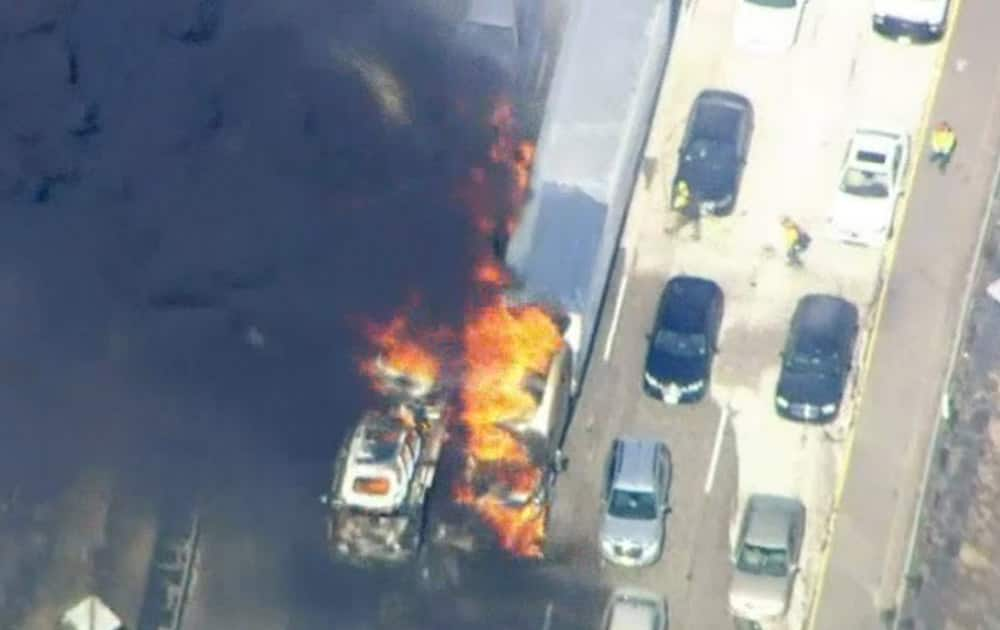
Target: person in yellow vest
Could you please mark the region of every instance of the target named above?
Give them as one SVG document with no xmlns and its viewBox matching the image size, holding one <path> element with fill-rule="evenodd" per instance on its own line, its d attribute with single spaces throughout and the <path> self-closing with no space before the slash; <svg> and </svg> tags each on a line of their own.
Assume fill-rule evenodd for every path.
<svg viewBox="0 0 1000 630">
<path fill-rule="evenodd" d="M 672 198 L 672 209 L 680 213 L 680 217 L 678 223 L 672 228 L 668 228 L 667 233 L 677 234 L 686 224 L 693 224 L 694 228 L 694 240 L 700 240 L 700 216 L 697 205 L 694 201 L 690 187 L 686 180 L 681 179 L 675 182 Z"/>
<path fill-rule="evenodd" d="M 691 193 L 690 188 L 686 181 L 682 179 L 677 181 L 674 187 L 673 202 L 673 209 L 682 212 L 691 204 Z"/>
<path fill-rule="evenodd" d="M 789 265 L 796 266 L 802 266 L 801 254 L 807 248 L 810 238 L 802 229 L 799 225 L 790 218 L 786 216 L 781 219 L 781 225 L 783 233 L 783 238 L 786 249 L 786 258 Z"/>
<path fill-rule="evenodd" d="M 940 122 L 933 130 L 931 138 L 931 150 L 930 161 L 937 164 L 940 171 L 945 172 L 957 145 L 957 138 L 955 132 L 947 122 Z"/>
</svg>

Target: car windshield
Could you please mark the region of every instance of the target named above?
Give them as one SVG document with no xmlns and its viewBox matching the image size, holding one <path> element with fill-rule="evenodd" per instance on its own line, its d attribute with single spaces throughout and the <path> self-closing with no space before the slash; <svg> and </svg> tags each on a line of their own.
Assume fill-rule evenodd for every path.
<svg viewBox="0 0 1000 630">
<path fill-rule="evenodd" d="M 745 573 L 775 577 L 785 577 L 788 573 L 788 555 L 786 549 L 774 548 L 744 544 L 740 552 L 737 562 L 738 569 Z"/>
<path fill-rule="evenodd" d="M 609 510 L 609 514 L 614 517 L 632 520 L 650 520 L 657 517 L 657 504 L 655 494 L 648 492 L 638 492 L 622 490 L 613 490 L 611 496 Z"/>
<path fill-rule="evenodd" d="M 703 334 L 683 334 L 661 328 L 656 334 L 653 343 L 655 349 L 677 357 L 692 358 L 707 355 L 707 340 Z"/>
<path fill-rule="evenodd" d="M 784 368 L 790 372 L 799 373 L 817 373 L 824 374 L 833 370 L 834 361 L 832 357 L 819 354 L 794 353 L 789 355 L 784 364 Z"/>
<path fill-rule="evenodd" d="M 746 0 L 748 3 L 759 6 L 770 8 L 780 8 L 782 9 L 795 8 L 798 0 Z"/>
<path fill-rule="evenodd" d="M 692 141 L 687 147 L 683 157 L 684 162 L 696 162 L 722 159 L 725 155 L 729 147 L 725 143 L 715 140 L 703 138 L 699 138 Z"/>
<path fill-rule="evenodd" d="M 844 174 L 840 189 L 844 192 L 851 195 L 868 198 L 884 198 L 889 196 L 889 179 L 887 173 L 874 172 L 856 168 L 849 168 Z"/>
</svg>

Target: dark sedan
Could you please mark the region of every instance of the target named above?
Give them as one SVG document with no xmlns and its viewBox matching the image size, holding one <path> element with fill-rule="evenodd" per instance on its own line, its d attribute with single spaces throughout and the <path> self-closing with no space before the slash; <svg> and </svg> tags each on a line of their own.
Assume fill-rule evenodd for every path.
<svg viewBox="0 0 1000 630">
<path fill-rule="evenodd" d="M 682 180 L 690 190 L 691 203 L 695 203 L 700 214 L 728 215 L 734 208 L 751 139 L 753 126 L 753 107 L 748 99 L 736 93 L 714 90 L 705 90 L 695 99 L 680 150 L 678 169 L 674 182 L 675 194 Z"/>
<path fill-rule="evenodd" d="M 782 365 L 775 398 L 776 411 L 781 416 L 792 420 L 822 422 L 834 419 L 839 412 L 847 378 L 850 371 L 858 328 L 858 311 L 854 304 L 841 298 L 828 295 L 815 294 L 802 297 L 793 316 L 785 349 L 782 354 Z"/>
<path fill-rule="evenodd" d="M 723 312 L 723 294 L 718 285 L 711 281 L 689 276 L 676 276 L 668 282 L 661 297 L 647 354 L 642 386 L 648 395 L 670 403 L 692 403 L 702 399 L 707 390 Z"/>
</svg>

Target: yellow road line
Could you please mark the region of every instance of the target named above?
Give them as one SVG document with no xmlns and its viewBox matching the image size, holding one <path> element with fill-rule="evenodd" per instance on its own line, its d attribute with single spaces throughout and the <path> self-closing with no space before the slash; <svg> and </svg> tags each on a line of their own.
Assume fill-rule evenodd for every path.
<svg viewBox="0 0 1000 630">
<path fill-rule="evenodd" d="M 876 302 L 872 328 L 859 365 L 855 400 L 860 401 L 863 394 L 884 309 L 889 282 L 894 266 L 896 252 L 909 204 L 909 200 L 919 163 L 922 158 L 931 114 L 939 91 L 944 68 L 956 29 L 958 16 L 963 0 L 952 0 L 946 27 L 946 32 L 940 46 L 932 77 L 930 91 L 926 100 L 916 132 L 917 136 L 912 143 L 911 161 L 902 196 L 899 202 L 899 220 L 886 249 L 883 281 Z M 853 454 L 854 439 L 857 432 L 857 420 L 861 419 L 858 413 L 848 434 L 844 462 L 838 475 L 832 506 L 831 518 L 826 545 L 822 552 L 815 590 L 813 594 L 805 630 L 814 630 L 826 579 L 838 514 Z M 859 413 L 860 403 L 853 411 Z"/>
</svg>

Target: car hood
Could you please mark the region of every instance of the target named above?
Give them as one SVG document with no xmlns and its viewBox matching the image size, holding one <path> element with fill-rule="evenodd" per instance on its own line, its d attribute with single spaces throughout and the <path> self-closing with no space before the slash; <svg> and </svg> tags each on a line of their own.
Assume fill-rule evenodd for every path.
<svg viewBox="0 0 1000 630">
<path fill-rule="evenodd" d="M 708 360 L 707 356 L 693 357 L 677 357 L 664 352 L 652 351 L 647 354 L 646 365 L 646 372 L 651 376 L 662 383 L 675 383 L 683 385 L 706 378 Z"/>
<path fill-rule="evenodd" d="M 733 158 L 723 159 L 716 158 L 712 160 L 695 160 L 682 162 L 678 172 L 678 178 L 687 181 L 692 190 L 696 200 L 717 200 L 734 193 L 738 164 Z"/>
<path fill-rule="evenodd" d="M 653 545 L 659 545 L 663 531 L 662 521 L 658 518 L 646 520 L 616 518 L 605 512 L 601 530 L 602 539 L 609 542 L 626 542 L 639 544 L 645 547 Z"/>
<path fill-rule="evenodd" d="M 739 47 L 753 51 L 774 53 L 786 51 L 795 43 L 800 15 L 800 8 L 782 9 L 763 7 L 741 0 L 734 23 L 734 39 Z"/>
<path fill-rule="evenodd" d="M 864 233 L 886 231 L 891 224 L 893 207 L 892 196 L 881 198 L 864 198 L 840 192 L 836 196 L 830 216 L 831 222 L 838 231 L 846 231 Z"/>
<path fill-rule="evenodd" d="M 948 4 L 948 0 L 875 0 L 873 11 L 874 15 L 884 15 L 913 22 L 934 24 L 942 22 L 945 18 Z"/>
<path fill-rule="evenodd" d="M 838 402 L 841 394 L 839 381 L 832 375 L 789 373 L 783 372 L 777 385 L 777 395 L 787 400 L 791 403 L 804 403 L 820 405 Z"/>
<path fill-rule="evenodd" d="M 729 595 L 729 604 L 733 613 L 745 618 L 759 620 L 780 616 L 786 611 L 787 603 L 787 595 L 790 583 L 790 576 L 780 577 L 754 575 L 736 570 L 733 575 Z"/>
</svg>

